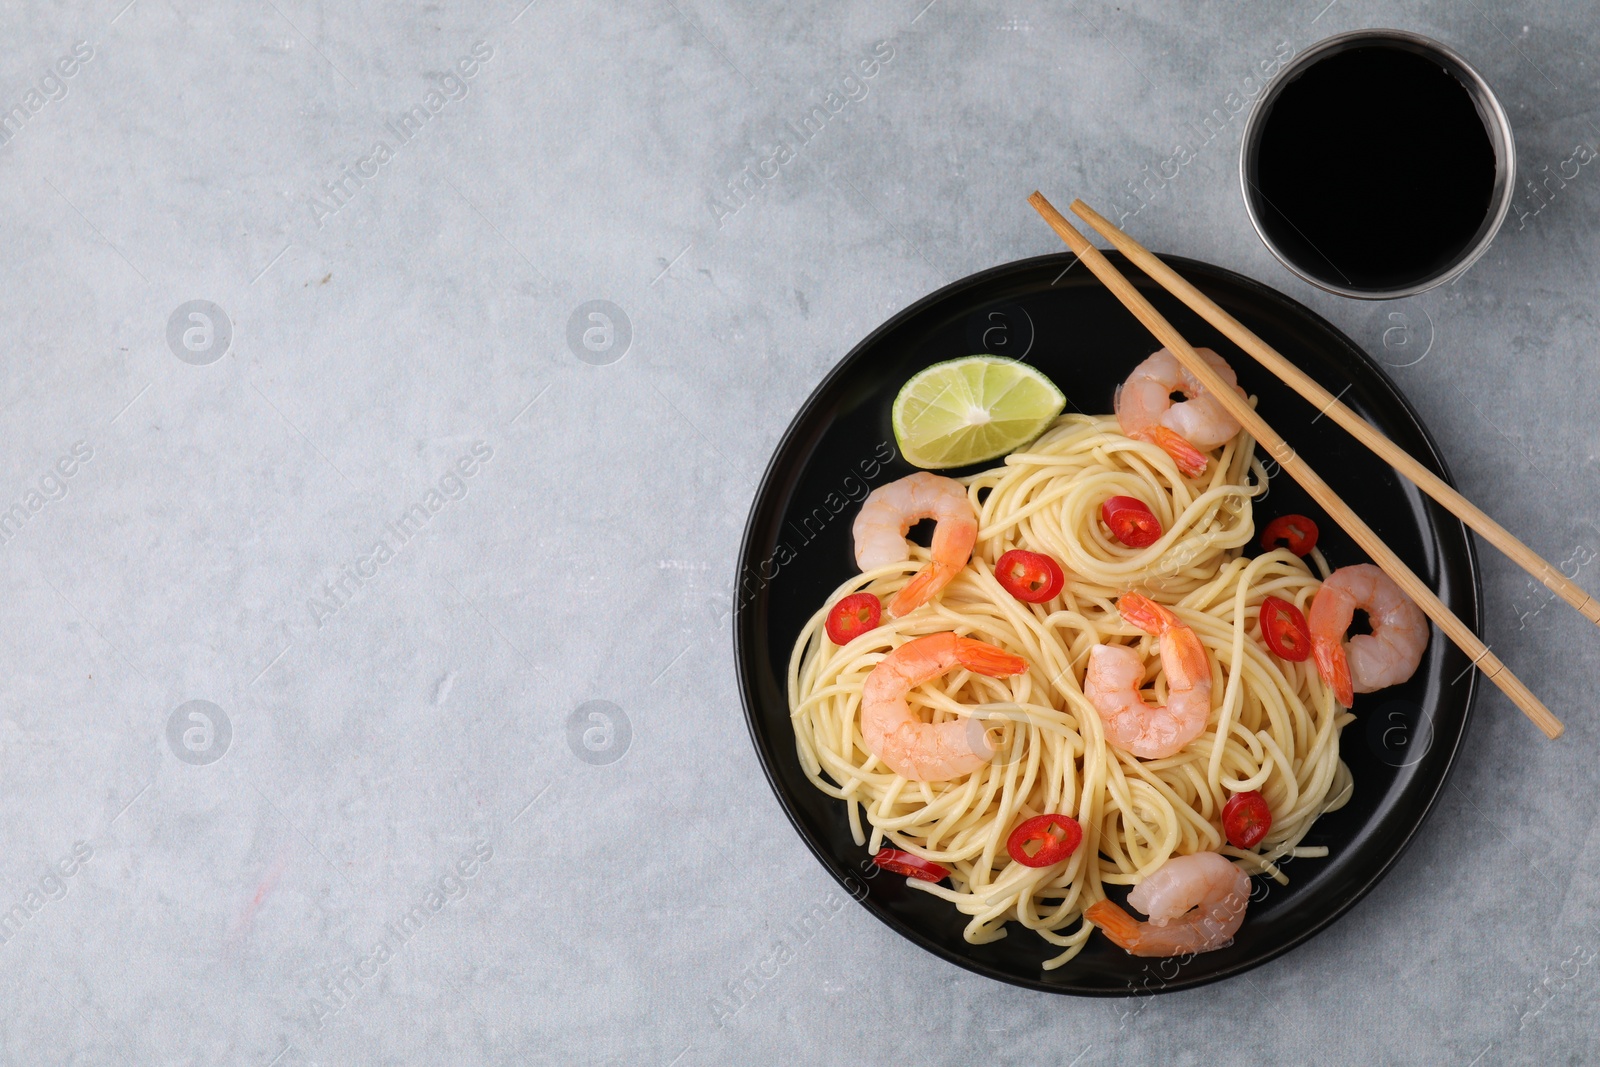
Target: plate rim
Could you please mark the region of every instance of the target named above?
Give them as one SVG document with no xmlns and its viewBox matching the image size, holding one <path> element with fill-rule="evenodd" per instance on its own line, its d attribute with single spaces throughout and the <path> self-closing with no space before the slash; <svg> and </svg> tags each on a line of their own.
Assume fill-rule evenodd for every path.
<svg viewBox="0 0 1600 1067">
<path fill-rule="evenodd" d="M 839 886 L 891 931 L 948 963 L 1007 985 L 1060 995 L 1101 998 L 1127 997 L 1131 991 L 1079 987 L 1028 978 L 953 952 L 874 902 L 858 878 L 821 847 L 799 816 L 779 782 L 757 718 L 757 699 L 747 665 L 754 638 L 751 605 L 741 600 L 741 583 L 747 572 L 758 520 L 762 517 L 780 458 L 788 451 L 814 407 L 880 337 L 948 298 L 1004 275 L 1031 271 L 1049 264 L 1065 271 L 1079 262 L 1077 254 L 1065 251 L 1007 261 L 956 279 L 899 309 L 867 334 L 831 367 L 798 407 L 771 452 L 752 499 L 735 560 L 733 602 L 730 617 L 733 634 L 733 661 L 746 727 L 768 785 L 798 837 Z M 1461 722 L 1439 776 L 1401 840 L 1377 868 L 1354 887 L 1339 905 L 1266 952 L 1202 976 L 1178 977 L 1146 990 L 1152 993 L 1180 992 L 1231 978 L 1267 964 L 1310 940 L 1352 910 L 1391 872 L 1433 814 L 1456 766 L 1475 714 L 1479 693 L 1480 671 L 1469 669 Z M 1186 278 L 1191 270 L 1248 290 L 1291 311 L 1342 340 L 1374 374 L 1376 380 L 1417 428 L 1430 454 L 1416 457 L 1425 463 L 1431 458 L 1444 482 L 1454 488 L 1455 480 L 1431 430 L 1379 361 L 1319 313 L 1289 295 L 1231 269 L 1184 256 L 1157 253 L 1162 260 Z M 1472 618 L 1464 620 L 1476 634 L 1483 630 L 1483 589 L 1474 536 L 1462 523 Z M 1121 269 L 1145 277 L 1114 249 L 1102 252 Z"/>
</svg>

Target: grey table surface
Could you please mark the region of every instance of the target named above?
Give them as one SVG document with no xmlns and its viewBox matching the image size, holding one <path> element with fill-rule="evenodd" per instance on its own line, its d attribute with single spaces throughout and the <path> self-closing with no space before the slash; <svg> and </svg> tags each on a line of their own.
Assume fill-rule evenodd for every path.
<svg viewBox="0 0 1600 1067">
<path fill-rule="evenodd" d="M 1576 1063 L 1600 1060 L 1600 849 L 1594 697 L 1600 653 L 1593 629 L 1492 551 L 1483 554 L 1488 643 L 1569 723 L 1566 738 L 1549 744 L 1489 685 L 1449 787 L 1416 843 L 1382 884 L 1331 930 L 1244 978 L 1165 997 L 1083 1001 L 1008 988 L 925 955 L 840 894 L 785 821 L 751 751 L 737 695 L 729 622 L 736 545 L 763 465 L 797 407 L 839 357 L 895 310 L 966 273 L 1060 247 L 1023 201 L 1034 187 L 1116 208 L 1150 246 L 1238 269 L 1308 303 L 1381 359 L 1435 432 L 1465 492 L 1600 589 L 1594 373 L 1599 23 L 1589 5 L 1297 0 L 1273 5 L 903 0 L 865 6 L 654 0 L 639 3 L 319 4 L 311 0 L 99 0 L 87 5 L 7 4 L 0 18 L 0 230 L 8 267 L 0 296 L 0 639 L 0 1061 L 7 1064 L 1064 1063 Z M 1379 24 L 1414 29 L 1453 44 L 1479 65 L 1511 113 L 1526 186 L 1493 249 L 1458 283 L 1392 304 L 1359 303 L 1319 293 L 1278 266 L 1250 231 L 1236 184 L 1239 130 L 1262 63 L 1338 31 Z"/>
</svg>

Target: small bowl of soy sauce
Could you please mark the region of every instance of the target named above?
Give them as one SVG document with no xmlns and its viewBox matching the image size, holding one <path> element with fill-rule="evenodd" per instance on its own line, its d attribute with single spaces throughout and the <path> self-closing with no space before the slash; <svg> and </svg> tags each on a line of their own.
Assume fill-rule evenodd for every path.
<svg viewBox="0 0 1600 1067">
<path fill-rule="evenodd" d="M 1463 58 L 1442 43 L 1404 31 L 1379 29 L 1350 32 L 1320 41 L 1290 61 L 1267 86 L 1244 124 L 1241 175 L 1244 198 L 1253 226 L 1270 251 L 1294 273 L 1328 291 L 1357 298 L 1380 299 L 1410 296 L 1457 278 L 1486 251 L 1507 214 L 1514 192 L 1515 152 L 1510 120 L 1487 83 Z"/>
</svg>

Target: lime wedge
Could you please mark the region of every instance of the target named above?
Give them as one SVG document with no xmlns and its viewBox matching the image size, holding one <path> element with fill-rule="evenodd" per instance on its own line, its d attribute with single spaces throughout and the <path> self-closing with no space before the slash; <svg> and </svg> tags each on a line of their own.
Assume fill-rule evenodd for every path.
<svg viewBox="0 0 1600 1067">
<path fill-rule="evenodd" d="M 910 463 L 923 468 L 937 469 L 962 466 L 1000 457 L 1032 441 L 1061 413 L 1066 398 L 1048 378 L 1032 366 L 1010 359 L 989 355 L 976 355 L 937 363 L 916 374 L 901 388 L 892 408 L 892 424 L 901 453 Z"/>
</svg>

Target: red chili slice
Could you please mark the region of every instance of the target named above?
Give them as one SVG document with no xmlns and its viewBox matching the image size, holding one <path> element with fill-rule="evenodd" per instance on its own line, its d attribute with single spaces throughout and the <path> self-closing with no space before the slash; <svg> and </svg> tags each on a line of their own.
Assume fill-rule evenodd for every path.
<svg viewBox="0 0 1600 1067">
<path fill-rule="evenodd" d="M 1270 595 L 1263 600 L 1260 610 L 1260 620 L 1264 640 L 1271 651 L 1282 659 L 1292 662 L 1304 662 L 1312 649 L 1307 619 L 1300 609 L 1291 603 Z"/>
<path fill-rule="evenodd" d="M 1112 496 L 1102 503 L 1101 516 L 1115 538 L 1124 545 L 1137 548 L 1147 547 L 1160 539 L 1164 532 L 1159 520 L 1148 506 L 1142 501 L 1129 496 Z"/>
<path fill-rule="evenodd" d="M 828 613 L 825 626 L 828 637 L 834 644 L 843 646 L 856 637 L 877 627 L 881 619 L 881 602 L 877 596 L 869 592 L 861 592 L 841 598 Z"/>
<path fill-rule="evenodd" d="M 1228 842 L 1235 847 L 1246 849 L 1254 848 L 1265 838 L 1272 824 L 1272 815 L 1265 800 L 1258 791 L 1250 791 L 1233 795 L 1225 804 L 1222 812 L 1223 824 Z"/>
<path fill-rule="evenodd" d="M 1059 564 L 1050 556 L 1040 553 L 1014 549 L 1003 554 L 997 562 L 995 569 L 996 578 L 1005 589 L 1018 600 L 1027 603 L 1044 603 L 1056 596 L 1064 586 L 1064 574 Z"/>
<path fill-rule="evenodd" d="M 1034 868 L 1047 867 L 1066 859 L 1075 852 L 1082 840 L 1082 828 L 1074 818 L 1057 814 L 1045 814 L 1025 820 L 1008 837 L 1007 850 L 1011 858 L 1021 865 Z M 1036 843 L 1038 847 L 1030 854 L 1027 847 Z"/>
<path fill-rule="evenodd" d="M 1299 514 L 1290 514 L 1273 519 L 1265 528 L 1260 542 L 1264 550 L 1271 551 L 1279 547 L 1279 542 L 1296 556 L 1305 556 L 1315 547 L 1320 533 L 1316 524 L 1310 517 Z"/>
<path fill-rule="evenodd" d="M 883 848 L 873 858 L 874 864 L 889 871 L 906 876 L 932 882 L 937 882 L 949 877 L 949 871 L 942 866 L 905 851 L 889 848 Z"/>
</svg>

